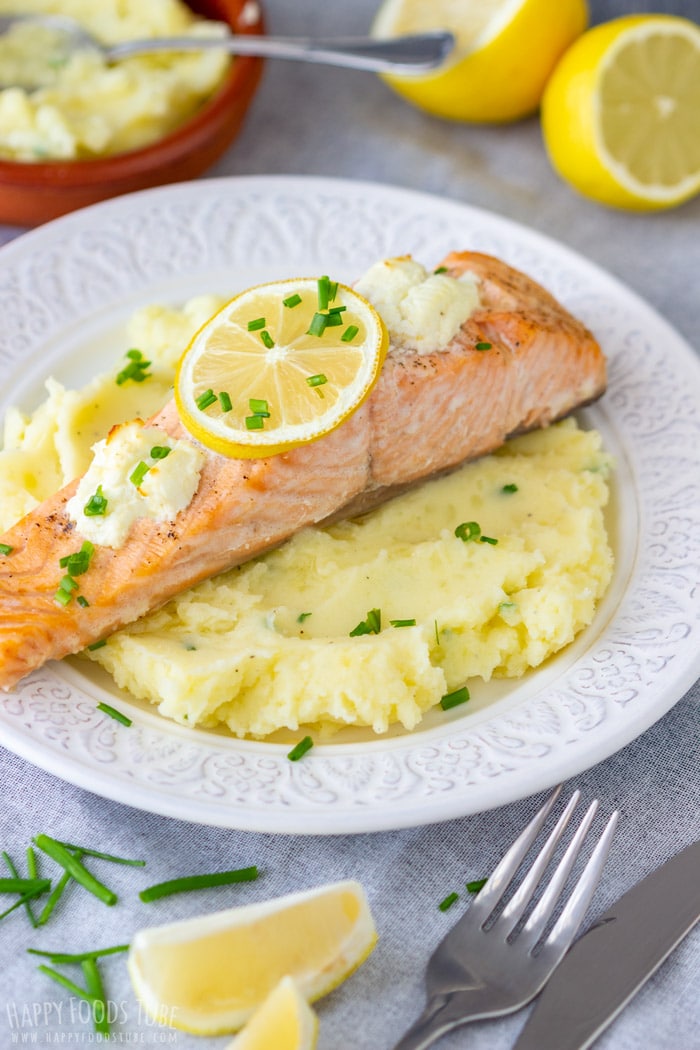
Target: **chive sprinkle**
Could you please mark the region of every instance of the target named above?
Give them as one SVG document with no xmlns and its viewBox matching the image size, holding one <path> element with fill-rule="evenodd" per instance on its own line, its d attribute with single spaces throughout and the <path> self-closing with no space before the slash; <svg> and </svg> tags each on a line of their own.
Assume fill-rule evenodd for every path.
<svg viewBox="0 0 700 1050">
<path fill-rule="evenodd" d="M 85 608 L 89 607 L 89 601 L 82 595 L 78 595 L 76 599 L 77 603 L 82 607 Z"/>
<path fill-rule="evenodd" d="M 0 893 L 16 893 L 37 895 L 46 891 L 50 888 L 51 883 L 49 879 L 43 878 L 23 878 L 16 876 L 0 877 Z"/>
<path fill-rule="evenodd" d="M 106 639 L 101 639 L 87 646 L 87 651 L 94 651 L 103 647 L 107 645 Z"/>
<path fill-rule="evenodd" d="M 447 710 L 466 702 L 470 699 L 469 689 L 465 686 L 454 691 L 444 695 L 440 700 L 440 704 L 443 710 Z"/>
<path fill-rule="evenodd" d="M 345 330 L 341 337 L 341 341 L 346 342 L 351 342 L 357 334 L 359 330 L 357 325 L 349 325 Z"/>
<path fill-rule="evenodd" d="M 129 480 L 137 487 L 140 486 L 144 479 L 150 468 L 144 461 L 140 461 L 129 476 Z"/>
<path fill-rule="evenodd" d="M 115 720 L 128 727 L 132 725 L 132 720 L 128 717 L 109 705 L 103 702 L 97 704 L 97 709 L 105 713 Z"/>
<path fill-rule="evenodd" d="M 245 417 L 245 425 L 248 430 L 259 430 L 264 429 L 264 416 L 255 414 L 257 415 Z"/>
<path fill-rule="evenodd" d="M 466 883 L 466 888 L 469 893 L 479 893 L 488 880 L 485 878 L 481 878 L 481 879 L 470 881 Z"/>
<path fill-rule="evenodd" d="M 212 389 L 210 387 L 195 399 L 195 403 L 198 409 L 202 411 L 209 407 L 217 401 L 217 398 Z"/>
<path fill-rule="evenodd" d="M 283 300 L 283 305 L 288 308 L 293 308 L 299 305 L 302 301 L 301 296 L 295 293 Z"/>
<path fill-rule="evenodd" d="M 316 312 L 313 317 L 308 330 L 306 334 L 322 337 L 328 322 L 328 315 L 320 312 Z"/>
<path fill-rule="evenodd" d="M 243 868 L 213 873 L 183 877 L 156 884 L 141 891 L 138 896 L 145 904 L 177 893 L 209 888 L 243 882 L 253 881 L 257 879 L 259 874 L 257 866 Z"/>
<path fill-rule="evenodd" d="M 249 321 L 247 327 L 248 331 L 258 331 L 265 328 L 266 324 L 266 320 L 264 316 L 256 319 Z"/>
<path fill-rule="evenodd" d="M 327 311 L 329 303 L 330 291 L 330 281 L 329 276 L 325 275 L 318 279 L 317 284 L 318 307 L 320 311 Z"/>
<path fill-rule="evenodd" d="M 54 910 L 72 876 L 65 870 L 63 875 L 52 891 L 44 907 L 37 920 L 37 926 L 42 926 L 46 923 Z"/>
<path fill-rule="evenodd" d="M 270 413 L 268 401 L 264 399 L 254 398 L 249 398 L 249 409 L 252 414 L 263 417 L 269 417 Z"/>
<path fill-rule="evenodd" d="M 94 552 L 94 545 L 89 541 L 85 541 L 80 550 L 69 555 L 62 557 L 59 562 L 59 566 L 66 569 L 68 574 L 73 577 L 83 574 L 88 570 L 91 558 Z"/>
<path fill-rule="evenodd" d="M 448 272 L 446 266 L 439 266 L 432 272 L 436 275 L 442 274 Z"/>
<path fill-rule="evenodd" d="M 220 391 L 218 395 L 220 405 L 222 412 L 226 413 L 232 410 L 232 403 L 230 395 L 227 391 Z"/>
<path fill-rule="evenodd" d="M 27 860 L 29 877 L 34 880 L 38 879 L 36 867 L 36 859 L 31 847 L 27 851 Z M 27 899 L 23 901 L 28 919 L 33 927 L 37 928 L 37 921 L 33 913 L 29 896 L 25 893 L 20 896 Z M 11 876 L 15 878 L 20 878 L 18 871 L 8 853 L 2 850 L 2 856 L 7 866 Z"/>
<path fill-rule="evenodd" d="M 481 535 L 479 539 L 481 543 L 486 543 L 492 545 L 498 545 L 498 539 L 489 536 Z"/>
<path fill-rule="evenodd" d="M 169 446 L 154 445 L 150 451 L 150 457 L 155 460 L 162 460 L 166 458 L 172 450 Z"/>
<path fill-rule="evenodd" d="M 59 587 L 59 588 L 54 594 L 54 599 L 57 603 L 61 605 L 66 606 L 70 603 L 71 599 L 71 593 Z"/>
<path fill-rule="evenodd" d="M 78 963 L 88 959 L 93 959 L 117 953 L 120 953 L 128 950 L 130 946 L 128 943 L 81 953 L 70 953 L 49 951 L 30 948 L 26 949 L 27 953 L 48 958 L 53 964 L 70 963 Z"/>
<path fill-rule="evenodd" d="M 92 1009 L 94 1032 L 109 1036 L 110 1026 L 107 1010 L 105 990 L 97 962 L 93 957 L 81 961 L 81 966 L 86 984 L 86 991 L 93 997 L 91 1005 Z"/>
<path fill-rule="evenodd" d="M 372 633 L 379 634 L 381 630 L 381 611 L 377 608 L 367 611 L 366 619 L 358 624 L 354 629 L 349 632 L 349 637 L 354 637 Z"/>
<path fill-rule="evenodd" d="M 477 522 L 472 521 L 470 522 L 464 522 L 457 526 L 454 531 L 455 536 L 461 539 L 465 542 L 472 540 L 477 540 L 481 534 L 481 529 Z"/>
<path fill-rule="evenodd" d="M 34 844 L 58 863 L 70 875 L 87 890 L 107 905 L 114 905 L 117 901 L 117 895 L 93 876 L 81 862 L 75 854 L 70 852 L 61 842 L 41 833 L 33 839 Z"/>
<path fill-rule="evenodd" d="M 311 387 L 318 387 L 324 385 L 328 382 L 327 377 L 322 373 L 306 377 L 307 384 Z"/>
<path fill-rule="evenodd" d="M 415 617 L 410 619 L 393 619 L 389 621 L 391 626 L 396 628 L 414 626 L 416 625 L 416 621 Z"/>
<path fill-rule="evenodd" d="M 313 614 L 310 612 L 301 612 L 297 618 L 297 622 L 302 623 L 309 617 Z"/>
<path fill-rule="evenodd" d="M 136 382 L 142 382 L 152 374 L 145 371 L 153 363 L 144 359 L 141 351 L 137 349 L 131 349 L 127 351 L 125 356 L 129 359 L 129 364 L 117 374 L 116 379 L 117 385 L 122 385 L 129 380 Z"/>
<path fill-rule="evenodd" d="M 269 332 L 265 329 L 260 332 L 260 336 L 261 340 L 267 349 L 272 349 L 275 344 L 273 339 Z"/>
<path fill-rule="evenodd" d="M 295 762 L 302 758 L 313 746 L 313 741 L 310 736 L 306 736 L 300 741 L 288 752 L 287 757 L 289 760 Z"/>
<path fill-rule="evenodd" d="M 513 483 L 503 484 L 501 491 L 509 494 L 517 492 L 518 488 L 517 484 Z"/>
<path fill-rule="evenodd" d="M 113 863 L 129 866 L 145 867 L 146 861 L 138 859 L 125 858 L 71 843 L 61 840 L 57 840 L 63 846 L 70 851 L 104 860 Z"/>
<path fill-rule="evenodd" d="M 489 342 L 479 342 L 475 344 L 475 349 L 479 351 L 483 351 L 488 350 L 492 348 L 492 344 Z"/>
<path fill-rule="evenodd" d="M 96 491 L 89 499 L 83 509 L 85 516 L 104 516 L 108 505 L 108 501 L 103 492 L 102 485 L 98 485 Z"/>
<path fill-rule="evenodd" d="M 59 585 L 61 589 L 70 592 L 77 589 L 79 585 L 75 579 L 71 575 L 67 574 L 62 577 Z"/>
<path fill-rule="evenodd" d="M 1 920 L 14 911 L 26 904 L 34 898 L 38 896 L 39 894 L 35 892 L 29 892 L 22 895 L 10 906 L 2 912 L 0 914 L 0 920 Z M 37 925 L 39 924 L 37 920 Z"/>
<path fill-rule="evenodd" d="M 326 316 L 326 328 L 340 326 L 343 324 L 343 320 L 339 312 L 333 311 L 335 310 L 330 310 Z"/>
<path fill-rule="evenodd" d="M 37 969 L 48 976 L 67 990 L 77 997 L 92 1003 L 96 1001 L 94 996 L 91 993 L 77 985 L 67 977 L 52 968 L 42 964 Z"/>
<path fill-rule="evenodd" d="M 458 900 L 459 896 L 456 892 L 452 892 L 441 901 L 438 906 L 440 911 L 445 912 Z"/>
<path fill-rule="evenodd" d="M 4 556 L 8 555 L 12 552 L 14 548 L 10 545 L 2 543 L 0 543 L 0 554 Z"/>
</svg>

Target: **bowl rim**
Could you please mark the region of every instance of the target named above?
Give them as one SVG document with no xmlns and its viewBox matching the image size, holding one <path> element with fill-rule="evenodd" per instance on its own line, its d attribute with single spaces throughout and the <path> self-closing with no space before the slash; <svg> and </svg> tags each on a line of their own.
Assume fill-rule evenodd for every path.
<svg viewBox="0 0 700 1050">
<path fill-rule="evenodd" d="M 210 139 L 212 124 L 225 123 L 228 116 L 234 117 L 238 114 L 237 98 L 240 106 L 248 103 L 248 91 L 255 83 L 263 59 L 251 56 L 236 56 L 226 76 L 214 94 L 188 119 L 172 131 L 143 147 L 95 158 L 30 162 L 0 159 L 0 184 L 11 185 L 28 190 L 49 185 L 53 193 L 62 189 L 72 191 L 82 184 L 93 185 L 98 182 L 106 186 L 146 173 L 180 158 L 186 146 L 188 153 Z M 255 0 L 258 18 L 251 20 L 247 14 L 242 22 L 243 13 L 250 10 L 250 0 L 232 0 L 238 6 L 232 18 L 224 18 L 237 34 L 261 34 L 265 32 L 264 16 L 259 0 Z"/>
</svg>

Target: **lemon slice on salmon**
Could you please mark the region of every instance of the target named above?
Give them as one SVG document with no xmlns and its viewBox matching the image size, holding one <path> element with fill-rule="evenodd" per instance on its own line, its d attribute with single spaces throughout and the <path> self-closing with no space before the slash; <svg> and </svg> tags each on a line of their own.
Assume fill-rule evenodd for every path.
<svg viewBox="0 0 700 1050">
<path fill-rule="evenodd" d="M 353 972 L 370 953 L 376 942 L 376 929 L 363 888 L 353 880 L 323 886 L 292 895 L 138 931 L 133 938 L 128 958 L 128 969 L 136 995 L 148 1013 L 161 1023 L 197 1034 L 220 1034 L 240 1029 L 285 975 L 293 978 L 303 998 L 310 1002 L 331 991 Z"/>
<path fill-rule="evenodd" d="M 377 380 L 388 348 L 388 331 L 376 310 L 351 288 L 324 277 L 283 280 L 256 286 L 236 296 L 197 332 L 178 365 L 175 384 L 175 398 L 181 420 L 190 433 L 208 448 L 229 457 L 260 457 L 276 454 L 313 441 L 336 428 L 364 402 Z"/>
<path fill-rule="evenodd" d="M 619 18 L 594 27 L 578 39 L 557 66 L 546 88 L 541 109 L 545 143 L 555 170 L 581 194 L 607 205 L 634 210 L 650 210 L 676 206 L 700 192 L 700 27 L 686 18 L 659 15 L 642 15 Z"/>
<path fill-rule="evenodd" d="M 224 1050 L 309 1050 L 313 1050 L 317 1043 L 318 1021 L 316 1015 L 304 998 L 292 978 L 284 977 L 241 1031 Z"/>
</svg>

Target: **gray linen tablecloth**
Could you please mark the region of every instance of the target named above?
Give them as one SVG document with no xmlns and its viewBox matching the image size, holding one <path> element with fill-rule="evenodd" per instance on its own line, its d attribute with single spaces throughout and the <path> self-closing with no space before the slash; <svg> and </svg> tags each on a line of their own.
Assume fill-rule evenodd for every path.
<svg viewBox="0 0 700 1050">
<path fill-rule="evenodd" d="M 373 955 L 350 980 L 319 1004 L 321 1050 L 388 1049 L 421 1006 L 423 969 L 431 950 L 456 917 L 458 908 L 441 915 L 435 906 L 445 891 L 486 873 L 537 806 L 533 798 L 479 815 L 412 830 L 325 838 L 263 835 L 198 826 L 128 808 L 71 786 L 2 749 L 0 756 L 2 831 L 0 847 L 22 862 L 25 844 L 40 831 L 121 854 L 148 857 L 148 878 L 138 869 L 115 867 L 105 875 L 121 896 L 117 907 L 106 909 L 82 893 L 72 893 L 42 937 L 35 936 L 18 912 L 0 927 L 0 1050 L 16 1045 L 90 1045 L 94 1037 L 70 996 L 37 972 L 27 945 L 67 949 L 123 942 L 145 921 L 137 889 L 182 872 L 259 864 L 265 878 L 235 892 L 209 891 L 153 906 L 149 923 L 282 894 L 334 879 L 358 878 L 367 889 L 381 937 Z M 409 108 L 374 77 L 318 67 L 270 62 L 242 135 L 211 174 L 311 174 L 366 179 L 424 190 L 482 207 L 534 227 L 576 249 L 623 280 L 664 315 L 699 350 L 700 199 L 669 213 L 648 216 L 611 212 L 579 198 L 557 179 L 546 162 L 536 118 L 508 127 L 469 127 L 443 123 Z M 622 818 L 610 862 L 588 916 L 589 922 L 634 883 L 699 835 L 698 739 L 700 690 L 697 684 L 666 715 L 629 746 L 565 785 L 601 799 L 605 812 L 619 806 Z M 700 1045 L 700 933 L 689 937 L 600 1040 L 600 1050 L 689 1050 Z M 377 6 L 375 1 L 266 0 L 269 30 L 282 34 L 364 33 Z M 156 1028 L 138 1013 L 121 957 L 104 964 L 109 999 L 120 1007 L 112 1041 L 117 1045 L 164 1045 L 211 1050 L 225 1046 L 226 1038 L 204 1039 Z M 465 1046 L 505 1050 L 512 1045 L 526 1014 L 478 1024 L 443 1039 L 444 1050 Z M 593 0 L 591 13 L 596 21 L 634 10 L 657 10 L 698 16 L 698 1 Z M 0 240 L 7 241 L 23 232 L 11 227 L 0 229 Z"/>
</svg>

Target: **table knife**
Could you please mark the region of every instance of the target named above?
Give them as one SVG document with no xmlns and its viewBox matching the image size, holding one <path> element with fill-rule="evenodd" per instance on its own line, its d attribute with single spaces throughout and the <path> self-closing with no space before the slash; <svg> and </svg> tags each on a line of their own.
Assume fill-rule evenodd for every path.
<svg viewBox="0 0 700 1050">
<path fill-rule="evenodd" d="M 700 845 L 699 841 L 681 851 L 632 888 L 601 916 L 587 932 L 575 942 L 545 987 L 515 1045 L 514 1050 L 538 1050 L 556 1046 L 557 1050 L 584 1050 L 592 1044 L 700 919 Z"/>
</svg>

